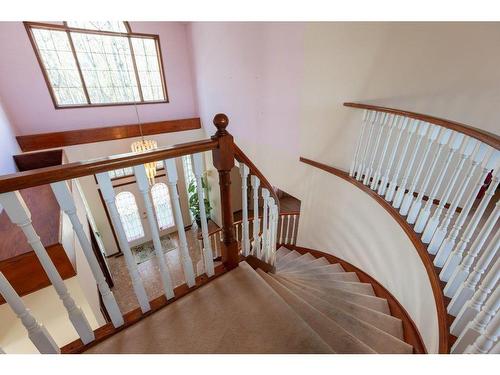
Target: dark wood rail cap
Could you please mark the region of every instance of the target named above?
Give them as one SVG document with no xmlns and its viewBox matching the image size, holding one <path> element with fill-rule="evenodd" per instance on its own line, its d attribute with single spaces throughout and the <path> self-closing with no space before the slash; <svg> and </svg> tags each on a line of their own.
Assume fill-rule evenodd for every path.
<svg viewBox="0 0 500 375">
<path fill-rule="evenodd" d="M 16 138 L 21 149 L 24 152 L 76 145 L 99 142 L 124 139 L 141 136 L 141 127 L 143 136 L 191 130 L 200 129 L 201 125 L 200 118 L 185 118 L 187 119 L 168 120 L 142 123 L 140 128 L 138 124 L 130 124 L 73 130 L 17 136 Z"/>
<path fill-rule="evenodd" d="M 374 105 L 350 102 L 347 102 L 342 105 L 348 107 L 371 110 L 375 111 L 388 113 L 411 118 L 423 121 L 447 128 L 465 134 L 491 146 L 492 147 L 498 150 L 500 149 L 500 136 L 462 123 L 433 116 L 409 111 Z"/>
<path fill-rule="evenodd" d="M 436 269 L 426 247 L 412 227 L 398 211 L 388 202 L 369 187 L 349 176 L 347 172 L 338 169 L 300 156 L 300 161 L 305 163 L 341 178 L 357 187 L 369 195 L 389 213 L 405 233 L 414 246 L 425 268 L 432 290 L 436 307 L 438 320 L 439 340 L 439 353 L 449 353 L 449 341 L 448 316 L 446 306 L 446 300 L 442 288 L 443 288 Z"/>
<path fill-rule="evenodd" d="M 265 177 L 255 165 L 243 151 L 234 143 L 235 159 L 239 162 L 243 163 L 249 167 L 250 173 L 258 177 L 261 183 L 261 186 L 265 186 L 269 191 L 274 200 L 278 208 L 278 212 L 281 212 L 279 198 L 274 190 L 273 186 L 269 182 Z"/>
<path fill-rule="evenodd" d="M 43 168 L 1 176 L 0 177 L 0 193 L 8 192 L 31 187 L 85 176 L 108 171 L 120 168 L 131 167 L 135 165 L 167 159 L 200 152 L 212 150 L 218 147 L 218 141 L 210 139 L 180 144 L 169 147 L 160 148 L 149 152 L 141 153 L 135 153 L 133 152 L 79 162 L 70 163 L 57 166 Z"/>
</svg>

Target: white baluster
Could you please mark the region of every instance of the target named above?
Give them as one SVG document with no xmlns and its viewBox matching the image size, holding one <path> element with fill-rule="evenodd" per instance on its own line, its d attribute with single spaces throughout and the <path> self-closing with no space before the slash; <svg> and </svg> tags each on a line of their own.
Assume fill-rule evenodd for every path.
<svg viewBox="0 0 500 375">
<path fill-rule="evenodd" d="M 481 255 L 474 267 L 472 272 L 468 274 L 464 283 L 460 285 L 457 291 L 454 295 L 447 308 L 450 315 L 457 316 L 463 306 L 473 295 L 482 276 L 495 256 L 500 246 L 500 231 L 497 233 Z"/>
<path fill-rule="evenodd" d="M 460 240 L 448 257 L 441 271 L 439 276 L 441 280 L 448 281 L 459 264 L 462 260 L 463 254 L 477 227 L 486 209 L 498 186 L 499 182 L 500 173 L 497 172 L 491 182 L 489 187 L 474 213 L 462 235 Z"/>
<path fill-rule="evenodd" d="M 263 210 L 262 239 L 261 250 L 260 254 L 259 259 L 263 259 L 266 253 L 267 246 L 269 245 L 268 242 L 268 213 L 269 201 L 270 193 L 268 189 L 262 188 L 263 206 Z"/>
<path fill-rule="evenodd" d="M 496 305 L 491 308 L 496 310 L 493 314 L 490 321 L 487 317 L 482 318 L 478 324 L 479 328 L 484 326 L 484 328 L 480 329 L 480 334 L 471 346 L 470 344 L 466 349 L 464 353 L 472 354 L 477 353 L 485 354 L 488 353 L 498 340 L 500 333 L 500 314 L 496 313 L 498 312 L 500 297 L 498 294 L 495 301 L 492 302 Z M 484 323 L 485 320 L 488 323 Z M 481 315 L 483 311 L 479 314 Z"/>
<path fill-rule="evenodd" d="M 469 276 L 470 268 L 486 241 L 495 226 L 500 215 L 500 199 L 496 204 L 494 209 L 481 229 L 465 258 L 463 260 L 453 273 L 444 289 L 444 294 L 449 297 L 453 297 L 461 285 L 466 279 Z M 454 311 L 456 315 L 459 311 Z M 449 313 L 450 309 L 448 309 Z"/>
<path fill-rule="evenodd" d="M 489 354 L 500 354 L 500 340 L 497 340 L 497 341 L 493 347 L 492 347 L 488 353 Z"/>
<path fill-rule="evenodd" d="M 416 161 L 416 157 L 419 153 L 420 147 L 424 138 L 427 133 L 429 129 L 429 123 L 420 122 L 418 123 L 417 138 L 413 151 L 409 159 L 408 164 L 405 169 L 405 173 L 401 182 L 394 197 L 392 205 L 394 208 L 399 209 L 402 203 L 406 190 L 406 188 L 410 174 Z M 396 189 L 397 181 L 395 181 L 393 187 L 389 187 L 389 191 Z M 401 159 L 398 168 L 400 169 L 403 163 L 403 159 Z M 406 149 L 409 147 L 406 145 Z"/>
<path fill-rule="evenodd" d="M 410 208 L 413 202 L 414 198 L 414 194 L 419 180 L 422 173 L 433 144 L 437 138 L 441 128 L 433 125 L 429 125 L 429 130 L 427 134 L 427 143 L 425 147 L 424 153 L 423 153 L 414 176 L 413 177 L 413 181 L 408 191 L 405 195 L 400 206 L 400 211 L 399 211 L 401 215 L 407 215 Z M 399 194 L 400 189 L 398 189 Z M 429 169 L 426 170 L 429 172 Z"/>
<path fill-rule="evenodd" d="M 286 217 L 287 221 L 286 226 L 285 243 L 285 244 L 289 244 L 291 243 L 290 238 L 290 215 L 287 214 Z"/>
<path fill-rule="evenodd" d="M 443 242 L 448 230 L 449 225 L 454 216 L 458 206 L 470 182 L 472 177 L 475 173 L 478 166 L 483 160 L 488 148 L 485 144 L 480 143 L 476 153 L 475 154 L 472 159 L 472 163 L 466 171 L 462 182 L 444 218 L 434 233 L 428 248 L 428 252 L 435 255 Z M 441 260 L 436 256 L 434 260 L 434 264 L 439 267 L 442 267 L 446 259 Z"/>
<path fill-rule="evenodd" d="M 417 198 L 413 202 L 409 211 L 407 219 L 407 223 L 414 224 L 420 211 L 423 202 L 423 198 L 432 177 L 438 161 L 445 146 L 448 142 L 453 131 L 444 128 L 438 140 L 438 147 L 432 159 L 429 169 L 427 170 L 419 192 Z M 432 205 L 432 201 L 429 196 L 429 200 Z M 415 227 L 415 231 L 419 232 Z M 447 163 L 445 165 L 447 168 Z M 433 193 L 435 190 L 433 188 Z"/>
<path fill-rule="evenodd" d="M 167 171 L 167 177 L 169 193 L 171 197 L 175 220 L 179 238 L 179 253 L 187 285 L 192 288 L 195 284 L 195 276 L 192 261 L 189 254 L 188 247 L 181 210 L 179 196 L 177 186 L 178 177 L 177 170 L 175 163 L 175 159 L 167 159 L 164 161 Z"/>
<path fill-rule="evenodd" d="M 16 191 L 0 194 L 0 204 L 4 209 L 11 221 L 19 227 L 23 232 L 28 242 L 34 251 L 49 279 L 66 309 L 70 320 L 81 338 L 82 342 L 86 344 L 94 340 L 94 334 L 92 329 L 82 310 L 76 305 L 74 300 L 70 295 L 63 280 L 59 274 L 42 243 L 32 224 L 31 218 L 31 214 L 19 192 Z"/>
<path fill-rule="evenodd" d="M 372 112 L 371 113 L 367 122 L 368 133 L 368 137 L 366 139 L 366 143 L 363 148 L 361 154 L 359 162 L 356 168 L 356 173 L 355 173 L 357 181 L 362 181 L 364 173 L 367 166 L 369 155 L 369 151 L 370 145 L 372 138 L 373 131 L 376 125 L 377 120 L 382 113 Z"/>
<path fill-rule="evenodd" d="M 202 178 L 203 170 L 202 153 L 193 154 L 193 171 L 195 175 L 197 193 L 198 197 L 203 243 L 203 249 L 202 253 L 205 267 L 205 271 L 209 277 L 213 276 L 215 272 L 214 270 L 213 253 L 208 235 L 208 221 L 205 206 L 205 192 L 203 187 Z"/>
<path fill-rule="evenodd" d="M 276 260 L 277 234 L 278 226 L 278 206 L 274 203 L 273 210 L 273 235 L 271 239 L 271 258 L 269 262 L 272 265 L 274 265 Z"/>
<path fill-rule="evenodd" d="M 248 182 L 249 168 L 241 162 L 240 164 L 240 173 L 242 180 L 242 250 L 244 256 L 248 256 L 250 253 L 249 224 L 248 217 Z"/>
<path fill-rule="evenodd" d="M 367 122 L 367 120 L 369 116 L 369 111 L 365 110 L 364 109 L 363 115 L 360 136 L 359 136 L 354 155 L 350 168 L 349 172 L 349 176 L 353 177 L 357 168 L 357 167 L 360 162 L 359 157 L 360 159 L 360 151 L 361 145 L 363 142 L 364 138 L 363 138 Z"/>
<path fill-rule="evenodd" d="M 452 177 L 445 188 L 444 193 L 436 210 L 432 216 L 427 222 L 423 231 L 422 238 L 422 243 L 430 243 L 439 223 L 444 208 L 450 197 L 452 191 L 460 175 L 464 165 L 471 155 L 477 142 L 474 138 L 469 138 L 464 147 L 460 155 L 460 160 L 457 166 L 451 171 Z M 430 216 L 430 205 L 431 199 L 429 199 L 424 210 L 421 211 L 420 215 L 425 215 L 422 213 L 427 212 L 426 216 Z M 427 211 L 427 206 L 429 206 L 428 211 Z"/>
<path fill-rule="evenodd" d="M 455 253 L 450 254 L 455 245 L 456 241 L 474 203 L 479 192 L 482 187 L 486 177 L 489 173 L 489 171 L 496 167 L 497 160 L 500 156 L 500 152 L 494 151 L 487 162 L 475 184 L 473 189 L 471 189 L 465 201 L 465 204 L 453 227 L 451 232 L 441 244 L 434 260 L 434 264 L 439 267 L 443 267 L 447 263 L 449 263 L 448 269 L 443 268 L 440 274 L 440 279 L 446 281 L 448 280 L 451 274 L 461 259 L 461 254 Z M 486 195 L 483 199 L 489 200 L 484 202 L 484 210 L 492 195 Z"/>
<path fill-rule="evenodd" d="M 269 263 L 271 259 L 272 253 L 272 239 L 274 235 L 273 231 L 274 219 L 274 213 L 273 208 L 275 204 L 274 198 L 270 197 L 268 201 L 268 226 L 269 228 L 267 234 L 266 242 L 267 246 L 266 247 L 266 251 L 264 254 L 264 258 L 267 263 Z"/>
<path fill-rule="evenodd" d="M 448 146 L 449 150 L 447 157 L 438 175 L 437 179 L 434 184 L 433 188 L 425 205 L 420 211 L 416 220 L 414 228 L 415 232 L 419 233 L 423 232 L 424 229 L 431 212 L 431 207 L 433 203 L 437 196 L 439 190 L 446 174 L 447 174 L 450 163 L 453 157 L 456 152 L 461 146 L 464 136 L 462 133 L 455 133 L 453 138 Z M 429 237 L 425 243 L 431 242 Z M 459 171 L 455 171 L 455 173 L 459 173 Z M 443 206 L 446 202 L 444 200 Z"/>
<path fill-rule="evenodd" d="M 4 350 L 0 347 L 0 354 L 6 354 Z"/>
<path fill-rule="evenodd" d="M 398 182 L 399 174 L 403 165 L 410 143 L 413 138 L 414 133 L 416 132 L 419 121 L 411 119 L 406 118 L 405 121 L 409 121 L 407 128 L 406 136 L 395 171 L 389 183 L 389 187 L 385 190 L 382 190 L 381 193 L 385 194 L 385 200 L 389 202 L 393 199 L 394 195 Z M 389 165 L 389 167 L 386 171 L 386 173 L 382 179 L 384 181 L 388 181 L 391 169 L 396 156 L 400 139 L 405 133 L 405 127 L 402 127 L 401 131 L 399 132 L 398 139 L 396 143 L 397 144 L 393 149 Z"/>
<path fill-rule="evenodd" d="M 377 163 L 377 167 L 372 180 L 370 187 L 373 190 L 377 190 L 379 181 L 381 177 L 383 164 L 388 147 L 393 131 L 400 125 L 403 118 L 396 116 L 392 116 L 390 120 L 387 124 L 388 129 L 385 138 L 384 145 L 383 143 L 381 154 L 376 161 Z"/>
<path fill-rule="evenodd" d="M 20 297 L 13 288 L 3 274 L 0 271 L 0 293 L 10 307 L 18 317 L 28 332 L 28 336 L 40 353 L 45 354 L 53 354 L 60 353 L 60 349 L 46 328 L 37 321 L 26 307 Z"/>
<path fill-rule="evenodd" d="M 480 312 L 486 300 L 497 284 L 500 277 L 500 258 L 497 258 L 496 262 L 487 274 L 470 300 L 463 306 L 450 327 L 450 332 L 454 335 L 458 337 L 465 328 L 468 323 L 473 320 L 476 315 Z"/>
<path fill-rule="evenodd" d="M 292 235 L 291 240 L 291 242 L 294 246 L 296 242 L 296 225 L 297 215 L 293 215 Z"/>
<path fill-rule="evenodd" d="M 108 172 L 104 172 L 96 175 L 97 180 L 104 200 L 109 212 L 112 224 L 116 232 L 120 248 L 125 258 L 125 262 L 127 266 L 132 283 L 133 288 L 139 303 L 142 312 L 145 313 L 150 310 L 149 300 L 140 277 L 135 259 L 132 254 L 120 217 L 115 201 L 115 194 Z"/>
<path fill-rule="evenodd" d="M 403 134 L 409 122 L 409 118 L 401 118 L 397 125 L 397 132 L 396 139 L 394 142 L 391 153 L 389 157 L 389 160 L 381 179 L 381 182 L 378 189 L 378 194 L 383 196 L 387 189 L 387 183 L 389 182 L 389 178 L 399 145 Z M 404 159 L 405 153 L 402 154 L 402 159 Z"/>
<path fill-rule="evenodd" d="M 252 254 L 258 257 L 260 252 L 260 230 L 259 209 L 259 197 L 258 193 L 260 182 L 259 177 L 252 175 L 250 179 L 253 193 L 253 241 Z"/>
<path fill-rule="evenodd" d="M 280 229 L 279 244 L 283 244 L 284 226 L 284 217 L 283 215 L 279 215 L 279 220 L 278 218 L 280 225 Z"/>
<path fill-rule="evenodd" d="M 375 128 L 376 136 L 376 140 L 373 149 L 369 155 L 369 159 L 370 161 L 367 165 L 365 172 L 363 183 L 368 186 L 370 183 L 370 179 L 374 171 L 374 165 L 378 151 L 380 142 L 385 126 L 394 115 L 389 115 L 385 113 L 381 116 L 381 120 L 377 123 Z"/>
<path fill-rule="evenodd" d="M 89 239 L 84 230 L 83 226 L 78 217 L 76 207 L 73 199 L 68 187 L 64 181 L 59 181 L 50 185 L 60 207 L 68 216 L 75 232 L 93 275 L 95 279 L 104 304 L 114 327 L 118 327 L 124 324 L 123 317 L 115 298 L 107 283 L 101 268 L 98 262 Z"/>
<path fill-rule="evenodd" d="M 146 210 L 146 214 L 151 233 L 156 258 L 158 262 L 160 270 L 160 274 L 165 295 L 167 300 L 175 297 L 169 269 L 165 260 L 165 256 L 158 229 L 158 225 L 149 193 L 150 188 L 148 179 L 144 165 L 142 164 L 134 166 L 134 172 L 138 188 L 142 195 L 144 204 Z"/>
<path fill-rule="evenodd" d="M 451 353 L 459 353 L 463 352 L 467 345 L 473 343 L 484 331 L 488 324 L 498 312 L 500 304 L 500 288 L 496 288 L 486 301 L 486 302 L 482 308 L 474 317 L 471 321 L 465 322 L 465 327 L 462 331 L 458 332 L 458 338 L 451 349 Z"/>
</svg>

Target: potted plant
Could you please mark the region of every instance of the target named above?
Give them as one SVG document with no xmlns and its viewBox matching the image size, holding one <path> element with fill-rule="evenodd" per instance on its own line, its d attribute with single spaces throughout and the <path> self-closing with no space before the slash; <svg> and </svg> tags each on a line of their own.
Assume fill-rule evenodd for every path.
<svg viewBox="0 0 500 375">
<path fill-rule="evenodd" d="M 189 202 L 189 208 L 198 226 L 201 226 L 201 221 L 199 205 L 199 201 L 196 186 L 196 181 L 192 179 L 188 186 Z M 205 210 L 207 218 L 210 218 L 210 213 L 212 209 L 208 198 L 209 186 L 205 176 L 202 176 L 201 180 L 202 182 L 202 187 L 204 191 L 204 198 Z"/>
</svg>

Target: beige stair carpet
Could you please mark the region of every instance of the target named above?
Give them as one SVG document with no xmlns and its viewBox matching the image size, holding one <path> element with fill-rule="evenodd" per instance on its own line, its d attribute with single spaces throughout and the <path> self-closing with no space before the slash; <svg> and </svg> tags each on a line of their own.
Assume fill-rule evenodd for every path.
<svg viewBox="0 0 500 375">
<path fill-rule="evenodd" d="M 238 267 L 132 326 L 89 349 L 86 353 L 332 353 L 333 351 L 317 333 L 246 263 L 242 262 Z"/>
</svg>

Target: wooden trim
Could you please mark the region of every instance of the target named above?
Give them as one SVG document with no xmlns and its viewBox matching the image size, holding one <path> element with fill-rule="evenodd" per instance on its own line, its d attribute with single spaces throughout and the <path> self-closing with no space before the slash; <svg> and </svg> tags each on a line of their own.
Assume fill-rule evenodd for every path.
<svg viewBox="0 0 500 375">
<path fill-rule="evenodd" d="M 355 272 L 362 283 L 370 283 L 372 286 L 376 296 L 387 300 L 391 315 L 401 320 L 403 325 L 404 341 L 413 346 L 414 354 L 427 354 L 427 350 L 419 331 L 411 317 L 405 309 L 393 295 L 378 281 L 368 274 L 350 263 L 331 254 L 320 251 L 289 244 L 285 246 L 291 250 L 295 250 L 301 254 L 309 253 L 316 258 L 324 257 L 331 263 L 338 263 L 343 267 L 346 272 Z"/>
<path fill-rule="evenodd" d="M 261 269 L 265 272 L 273 272 L 275 271 L 275 267 L 271 265 L 252 255 L 249 255 L 243 259 L 254 269 L 258 269 L 257 268 Z"/>
<path fill-rule="evenodd" d="M 57 166 L 44 168 L 7 175 L 0 176 L 0 193 L 3 193 L 40 185 L 91 175 L 102 172 L 106 172 L 118 168 L 131 167 L 135 165 L 166 159 L 178 157 L 185 155 L 212 150 L 218 148 L 218 143 L 217 139 L 211 139 L 186 143 L 169 147 L 160 148 L 149 152 L 120 154 L 86 161 L 70 163 Z"/>
<path fill-rule="evenodd" d="M 397 115 L 407 117 L 441 126 L 465 134 L 491 146 L 492 147 L 498 150 L 500 149 L 500 136 L 465 124 L 454 121 L 419 113 L 409 111 L 374 105 L 359 103 L 347 102 L 342 105 L 348 107 L 371 110 L 379 112 L 383 112 Z"/>
<path fill-rule="evenodd" d="M 234 151 L 235 159 L 240 162 L 244 163 L 249 169 L 250 173 L 258 177 L 261 183 L 261 186 L 265 186 L 269 190 L 271 195 L 274 199 L 276 204 L 278 207 L 278 212 L 280 212 L 280 204 L 279 199 L 276 193 L 273 188 L 273 187 L 265 177 L 255 165 L 239 147 L 238 147 L 235 142 L 234 147 Z"/>
<path fill-rule="evenodd" d="M 25 154 L 13 155 L 13 158 L 17 167 L 18 171 L 24 171 L 36 169 L 51 166 L 59 165 L 63 164 L 63 149 L 57 149 L 55 150 L 51 150 Z"/>
<path fill-rule="evenodd" d="M 66 21 L 61 25 L 48 23 L 23 21 L 23 22 L 46 83 L 55 109 L 70 109 L 95 107 L 114 106 L 152 104 L 169 103 L 169 101 L 164 71 L 163 59 L 161 55 L 161 51 L 159 35 L 155 34 L 137 33 L 131 32 L 130 26 L 128 22 L 124 22 L 127 32 L 118 32 L 95 30 L 77 28 L 68 26 Z M 72 32 L 77 33 L 100 35 L 128 38 L 135 74 L 136 82 L 138 86 L 140 101 L 104 103 L 91 103 L 90 98 L 71 35 Z M 41 57 L 39 48 L 33 36 L 32 29 L 41 29 L 61 31 L 66 32 L 71 50 L 75 61 L 77 70 L 81 80 L 82 87 L 87 103 L 64 105 L 58 103 L 44 63 Z M 136 59 L 132 46 L 131 38 L 153 39 L 155 41 L 158 63 L 160 70 L 160 76 L 164 98 L 163 100 L 157 100 L 145 101 L 142 94 L 142 86 L 137 72 Z"/>
<path fill-rule="evenodd" d="M 138 124 L 129 124 L 106 127 L 101 127 L 86 129 L 26 135 L 16 137 L 18 144 L 23 152 L 41 150 L 83 144 L 115 140 L 137 137 L 141 136 L 140 128 Z M 186 118 L 188 119 L 168 120 L 145 123 L 142 124 L 142 132 L 144 136 L 183 131 L 201 129 L 201 125 L 200 118 Z"/>
<path fill-rule="evenodd" d="M 220 265 L 216 267 L 214 276 L 209 277 L 205 274 L 196 277 L 196 283 L 194 287 L 190 288 L 185 284 L 180 285 L 174 289 L 175 298 L 169 300 L 163 295 L 150 301 L 151 306 L 151 310 L 146 313 L 142 313 L 139 307 L 129 312 L 124 314 L 124 325 L 115 329 L 112 324 L 108 323 L 94 330 L 96 340 L 86 345 L 79 339 L 67 344 L 61 348 L 61 354 L 74 354 L 81 353 L 100 342 L 144 319 L 159 310 L 173 303 L 197 289 L 229 271 L 222 265 Z"/>
<path fill-rule="evenodd" d="M 447 301 L 442 290 L 443 286 L 439 278 L 439 270 L 435 267 L 426 247 L 421 240 L 418 234 L 413 230 L 413 226 L 407 223 L 404 217 L 388 202 L 374 191 L 355 179 L 350 177 L 348 173 L 333 167 L 306 158 L 300 157 L 300 161 L 310 165 L 341 178 L 357 187 L 366 193 L 384 208 L 393 218 L 405 233 L 414 246 L 426 270 L 433 293 L 437 312 L 439 336 L 439 353 L 449 353 L 449 339 L 448 316 L 446 308 Z"/>
</svg>

